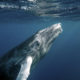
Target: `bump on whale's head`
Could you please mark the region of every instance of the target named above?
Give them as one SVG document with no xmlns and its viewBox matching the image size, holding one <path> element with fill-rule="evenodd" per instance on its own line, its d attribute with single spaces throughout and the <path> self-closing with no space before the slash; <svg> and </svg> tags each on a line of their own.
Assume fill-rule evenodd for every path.
<svg viewBox="0 0 80 80">
<path fill-rule="evenodd" d="M 41 30 L 37 32 L 34 36 L 32 43 L 30 43 L 30 46 L 32 46 L 33 50 L 36 50 L 34 51 L 39 50 L 41 54 L 45 54 L 49 49 L 51 46 L 53 42 L 56 38 L 57 36 L 58 38 L 58 35 L 62 32 L 61 23 L 57 23 L 59 24 L 55 24 L 47 28 Z"/>
</svg>

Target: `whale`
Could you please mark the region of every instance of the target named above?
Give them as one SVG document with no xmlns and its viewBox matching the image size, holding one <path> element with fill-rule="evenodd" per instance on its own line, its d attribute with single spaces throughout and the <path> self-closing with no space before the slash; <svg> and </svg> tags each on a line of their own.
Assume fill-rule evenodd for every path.
<svg viewBox="0 0 80 80">
<path fill-rule="evenodd" d="M 57 23 L 55 24 L 54 24 L 50 26 L 38 31 L 29 38 L 23 42 L 19 45 L 15 47 L 9 51 L 4 55 L 0 58 L 0 80 L 27 80 L 30 74 L 31 70 L 35 64 L 36 64 L 47 54 L 56 38 L 60 35 L 58 34 L 61 34 L 63 30 L 62 31 L 61 23 Z"/>
</svg>

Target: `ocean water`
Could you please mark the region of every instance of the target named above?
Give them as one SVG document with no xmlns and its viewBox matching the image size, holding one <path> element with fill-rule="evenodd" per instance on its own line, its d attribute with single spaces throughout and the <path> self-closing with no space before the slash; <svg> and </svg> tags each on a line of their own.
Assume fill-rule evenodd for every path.
<svg viewBox="0 0 80 80">
<path fill-rule="evenodd" d="M 2 4 L 5 5 L 3 0 L 0 3 L 1 4 L 0 7 L 1 7 L 0 10 L 0 56 L 4 55 L 5 53 L 14 47 L 18 45 L 22 42 L 27 39 L 37 31 L 44 28 L 52 25 L 53 24 L 61 22 L 60 23 L 62 24 L 63 32 L 55 41 L 53 44 L 53 45 L 48 53 L 36 66 L 31 72 L 30 76 L 29 76 L 28 80 L 80 80 L 80 1 L 78 0 L 66 0 L 68 1 L 60 0 L 51 0 L 53 1 L 45 0 L 39 0 L 36 2 L 31 2 L 29 3 L 29 0 L 27 4 L 30 4 L 28 7 L 30 7 L 30 10 L 26 11 L 25 10 L 21 8 L 22 4 L 23 3 L 18 3 L 20 4 L 20 8 L 19 9 L 13 8 L 12 7 L 8 8 L 7 6 L 3 7 L 1 6 Z M 7 4 L 10 5 L 14 4 L 12 2 L 8 2 L 8 0 L 7 0 Z M 36 6 L 40 8 L 35 8 Z M 24 6 L 26 4 L 25 2 Z M 44 5 L 42 4 L 45 3 Z M 16 1 L 18 0 L 14 0 Z M 18 5 L 17 3 L 16 5 Z"/>
</svg>

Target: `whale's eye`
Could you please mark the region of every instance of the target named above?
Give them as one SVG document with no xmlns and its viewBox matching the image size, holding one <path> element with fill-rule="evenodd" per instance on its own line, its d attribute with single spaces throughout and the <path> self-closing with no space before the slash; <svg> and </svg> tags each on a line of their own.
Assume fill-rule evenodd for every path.
<svg viewBox="0 0 80 80">
<path fill-rule="evenodd" d="M 40 45 L 39 41 L 35 41 L 34 44 L 35 46 L 39 46 Z"/>
<path fill-rule="evenodd" d="M 40 42 L 39 41 L 35 41 L 31 46 L 32 47 L 39 47 L 40 46 Z"/>
</svg>

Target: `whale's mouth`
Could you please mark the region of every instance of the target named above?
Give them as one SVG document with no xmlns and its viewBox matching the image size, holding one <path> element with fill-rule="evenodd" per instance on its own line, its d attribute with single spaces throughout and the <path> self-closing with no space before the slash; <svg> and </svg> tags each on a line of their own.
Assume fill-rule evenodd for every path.
<svg viewBox="0 0 80 80">
<path fill-rule="evenodd" d="M 49 29 L 49 31 L 54 31 L 52 32 L 56 31 L 60 31 L 60 33 L 63 31 L 61 25 L 61 23 L 59 23 L 52 25 Z"/>
<path fill-rule="evenodd" d="M 61 34 L 63 30 L 62 31 L 61 23 L 57 23 L 59 24 L 55 24 L 50 27 L 48 31 L 49 35 L 48 33 L 47 40 L 47 45 L 48 47 L 51 46 L 51 45 L 55 39 L 59 36 L 60 32 Z M 48 36 L 49 36 L 49 37 L 48 38 Z"/>
<path fill-rule="evenodd" d="M 59 34 L 62 33 L 63 29 L 62 31 L 61 23 L 59 23 L 52 25 L 52 26 L 45 29 L 44 28 L 44 32 L 43 35 L 44 33 L 45 44 L 46 42 L 48 47 L 56 38 L 56 36 L 57 38 Z"/>
</svg>

